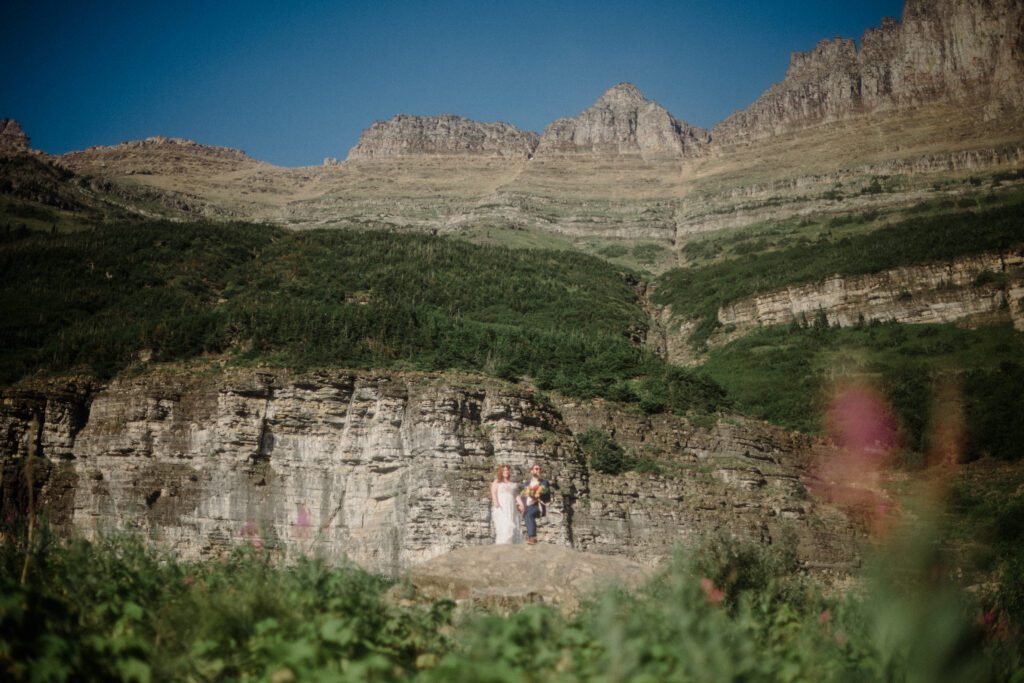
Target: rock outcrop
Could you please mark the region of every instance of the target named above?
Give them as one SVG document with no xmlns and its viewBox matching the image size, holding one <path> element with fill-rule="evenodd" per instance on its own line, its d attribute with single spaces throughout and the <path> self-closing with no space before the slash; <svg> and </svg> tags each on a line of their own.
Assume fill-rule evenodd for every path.
<svg viewBox="0 0 1024 683">
<path fill-rule="evenodd" d="M 710 141 L 706 131 L 678 120 L 658 104 L 645 98 L 636 87 L 628 83 L 619 83 L 604 93 L 595 104 L 575 117 L 558 119 L 546 128 L 537 150 L 537 154 L 574 154 L 639 155 L 645 159 L 693 157 L 700 155 Z"/>
<path fill-rule="evenodd" d="M 85 150 L 66 153 L 59 157 L 60 163 L 76 172 L 100 177 L 132 175 L 187 174 L 194 176 L 205 176 L 259 166 L 261 163 L 251 158 L 243 151 L 231 148 L 201 144 L 187 139 L 159 136 L 155 136 L 140 140 L 123 142 L 112 146 L 93 146 Z"/>
<path fill-rule="evenodd" d="M 1011 322 L 1017 331 L 1024 331 L 1024 250 L 1020 248 L 1001 253 L 980 254 L 945 263 L 908 266 L 872 274 L 846 276 L 834 275 L 821 282 L 796 285 L 737 301 L 718 309 L 719 330 L 707 341 L 712 345 L 725 344 L 761 326 L 814 322 L 822 314 L 831 325 L 847 327 L 874 321 L 888 321 L 915 324 L 1002 320 Z M 695 321 L 674 322 L 667 316 L 663 323 L 671 331 L 666 342 L 669 358 L 675 362 L 688 363 L 695 360 L 687 350 L 688 338 L 696 326 Z"/>
<path fill-rule="evenodd" d="M 416 116 L 400 114 L 387 121 L 377 121 L 363 131 L 358 142 L 349 152 L 348 159 L 353 160 L 426 155 L 468 155 L 523 159 L 531 157 L 540 137 L 535 133 L 521 130 L 504 122 L 483 123 L 453 115 L 429 116 Z"/>
<path fill-rule="evenodd" d="M 640 586 L 651 574 L 650 568 L 624 558 L 576 551 L 547 543 L 534 546 L 492 545 L 460 548 L 410 569 L 408 576 L 418 599 L 428 600 L 451 599 L 461 605 L 493 609 L 499 611 L 512 611 L 530 603 L 547 603 L 557 605 L 566 612 L 574 611 L 582 601 L 603 587 L 632 588 Z"/>
<path fill-rule="evenodd" d="M 1009 282 L 1006 287 L 985 283 L 984 273 L 995 274 L 1024 267 L 1024 255 L 1018 253 L 982 255 L 961 259 L 949 264 L 904 267 L 872 275 L 846 276 L 835 275 L 820 283 L 796 286 L 729 305 L 719 311 L 719 321 L 739 333 L 761 325 L 783 324 L 800 319 L 812 321 L 819 311 L 825 314 L 831 325 L 850 326 L 859 322 L 877 320 L 907 323 L 944 323 L 1005 310 L 1017 329 L 1024 331 L 1024 281 Z"/>
<path fill-rule="evenodd" d="M 748 108 L 727 118 L 712 130 L 716 143 L 727 144 L 758 139 L 873 111 L 916 107 L 934 101 L 978 100 L 989 103 L 986 115 L 995 117 L 1003 110 L 1019 110 L 1024 103 L 1024 6 L 1017 0 L 966 1 L 960 0 L 907 0 L 901 23 L 891 18 L 864 34 L 859 52 L 853 40 L 839 38 L 820 42 L 811 52 L 793 54 L 785 79 L 768 90 Z"/>
<path fill-rule="evenodd" d="M 0 156 L 13 156 L 27 153 L 29 149 L 29 139 L 19 123 L 13 119 L 6 118 L 0 120 Z"/>
<path fill-rule="evenodd" d="M 7 520 L 25 509 L 27 473 L 32 473 L 37 510 L 45 507 L 53 524 L 87 534 L 119 529 L 143 533 L 187 558 L 216 558 L 236 543 L 255 543 L 280 549 L 281 554 L 318 553 L 332 560 L 348 558 L 367 568 L 393 574 L 460 547 L 491 543 L 488 484 L 498 463 L 509 463 L 520 476 L 533 461 L 542 462 L 557 492 L 540 532 L 541 543 L 626 557 L 648 565 L 668 556 L 676 545 L 696 545 L 707 535 L 724 531 L 767 544 L 793 529 L 807 563 L 852 561 L 856 532 L 845 517 L 807 497 L 801 478 L 815 445 L 810 439 L 737 417 L 700 428 L 677 416 L 634 414 L 604 403 L 550 403 L 514 386 L 454 382 L 442 376 L 333 373 L 294 375 L 284 371 L 197 369 L 157 370 L 99 385 L 67 380 L 42 381 L 7 390 L 0 395 L 1 511 Z M 590 427 L 606 430 L 626 448 L 658 459 L 662 473 L 612 476 L 594 471 L 573 435 Z"/>
</svg>

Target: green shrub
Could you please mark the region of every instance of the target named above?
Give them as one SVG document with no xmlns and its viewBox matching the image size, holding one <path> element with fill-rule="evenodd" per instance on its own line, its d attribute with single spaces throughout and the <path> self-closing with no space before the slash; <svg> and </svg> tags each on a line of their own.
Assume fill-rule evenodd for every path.
<svg viewBox="0 0 1024 683">
<path fill-rule="evenodd" d="M 635 245 L 632 250 L 633 257 L 639 262 L 645 264 L 654 264 L 666 251 L 664 247 L 655 243 L 641 243 Z"/>
<path fill-rule="evenodd" d="M 396 608 L 384 600 L 387 581 L 352 567 L 332 568 L 309 558 L 287 567 L 274 567 L 265 551 L 242 547 L 224 563 L 187 563 L 159 554 L 130 538 L 61 542 L 52 538 L 34 547 L 28 582 L 20 584 L 17 570 L 24 552 L 7 538 L 0 552 L 0 668 L 6 680 L 228 680 L 263 678 L 286 671 L 298 679 L 362 680 L 363 675 L 382 680 L 411 675 L 424 660 L 438 657 L 451 646 L 438 629 L 449 624 L 452 604 L 442 602 L 420 609 Z"/>
<path fill-rule="evenodd" d="M 592 469 L 603 474 L 616 475 L 630 470 L 634 464 L 632 459 L 624 451 L 607 433 L 596 429 L 590 429 L 576 436 L 577 442 L 588 460 Z"/>
<path fill-rule="evenodd" d="M 972 283 L 974 287 L 981 287 L 991 285 L 999 289 L 1005 290 L 1008 284 L 1008 278 L 1006 273 L 996 273 L 990 270 L 983 270 L 974 279 Z"/>
<path fill-rule="evenodd" d="M 1022 663 L 1019 632 L 978 608 L 942 579 L 931 536 L 912 537 L 898 552 L 880 557 L 879 570 L 846 596 L 825 597 L 798 570 L 790 545 L 766 547 L 721 537 L 693 550 L 682 550 L 651 582 L 635 591 L 606 590 L 570 616 L 549 605 L 531 605 L 508 616 L 471 612 L 454 621 L 451 602 L 399 606 L 383 595 L 390 582 L 352 567 L 332 568 L 308 558 L 286 566 L 275 565 L 264 550 L 240 549 L 223 562 L 191 563 L 164 556 L 128 538 L 61 542 L 46 535 L 32 547 L 32 570 L 24 586 L 18 579 L 25 551 L 24 538 L 6 535 L 0 548 L 0 667 L 4 680 L 260 680 L 417 681 L 780 680 L 1013 680 Z"/>
<path fill-rule="evenodd" d="M 805 329 L 798 325 L 761 328 L 727 345 L 711 350 L 702 371 L 724 389 L 742 411 L 793 429 L 810 432 L 820 431 L 826 393 L 837 370 L 835 359 L 842 356 L 858 359 L 847 372 L 869 376 L 884 392 L 902 424 L 903 445 L 911 450 L 926 451 L 934 382 L 947 378 L 955 379 L 962 391 L 967 431 L 962 457 L 968 460 L 987 454 L 1006 461 L 1024 457 L 1024 397 L 1018 388 L 1024 385 L 1024 369 L 1017 359 L 1024 357 L 1024 338 L 1009 325 L 968 330 L 952 325 L 901 325 L 873 321 L 865 327 Z"/>
<path fill-rule="evenodd" d="M 607 258 L 619 258 L 628 254 L 629 250 L 625 245 L 617 244 L 612 244 L 605 246 L 598 250 L 599 254 Z"/>
</svg>

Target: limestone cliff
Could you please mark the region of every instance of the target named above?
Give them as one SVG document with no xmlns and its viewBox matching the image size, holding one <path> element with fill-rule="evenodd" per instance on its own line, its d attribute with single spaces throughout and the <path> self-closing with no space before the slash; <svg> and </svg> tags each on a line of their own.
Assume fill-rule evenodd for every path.
<svg viewBox="0 0 1024 683">
<path fill-rule="evenodd" d="M 727 343 L 761 326 L 789 324 L 794 321 L 812 322 L 823 313 L 831 325 L 848 327 L 859 323 L 875 321 L 893 321 L 912 324 L 1002 320 L 1011 322 L 1017 330 L 1024 331 L 1024 249 L 1019 247 L 1000 253 L 977 254 L 950 262 L 908 266 L 872 274 L 846 276 L 834 275 L 821 282 L 800 284 L 737 301 L 718 309 L 719 330 L 708 341 L 712 346 Z M 686 363 L 696 360 L 688 346 L 688 337 L 695 328 L 695 321 L 673 322 L 669 316 L 661 322 L 671 331 L 666 338 L 667 356 L 675 362 Z"/>
<path fill-rule="evenodd" d="M 645 98 L 636 87 L 628 83 L 619 83 L 604 93 L 595 104 L 575 117 L 558 119 L 547 127 L 538 147 L 537 155 L 575 153 L 623 155 L 639 155 L 645 159 L 692 157 L 700 155 L 710 140 L 706 131 L 678 120 L 658 104 Z"/>
<path fill-rule="evenodd" d="M 503 122 L 483 123 L 453 115 L 431 116 L 415 116 L 400 114 L 387 121 L 378 121 L 363 131 L 357 144 L 349 151 L 348 160 L 427 155 L 466 155 L 517 158 L 529 158 L 536 147 L 539 136 Z"/>
<path fill-rule="evenodd" d="M 792 527 L 804 559 L 811 564 L 851 562 L 855 532 L 844 516 L 811 500 L 801 480 L 815 443 L 757 422 L 733 417 L 705 427 L 668 415 L 646 416 L 603 403 L 553 402 L 512 386 L 417 375 L 338 372 L 296 375 L 284 371 L 155 370 L 101 385 L 71 380 L 40 381 L 4 391 L 0 400 L 0 427 L 3 469 L 1 508 L 6 520 L 26 507 L 25 472 L 32 472 L 37 504 L 46 508 L 54 524 L 88 534 L 117 529 L 141 532 L 186 557 L 217 557 L 235 543 L 269 544 L 284 553 L 315 552 L 335 560 L 346 557 L 372 570 L 394 573 L 462 546 L 490 543 L 488 484 L 498 463 L 509 463 L 520 477 L 531 462 L 542 462 L 557 492 L 541 531 L 541 542 L 651 562 L 667 556 L 676 544 L 692 545 L 708 534 L 723 530 L 768 544 Z M 573 435 L 588 428 L 603 428 L 625 447 L 659 459 L 662 474 L 603 475 L 592 469 Z"/>
<path fill-rule="evenodd" d="M 23 154 L 28 152 L 29 144 L 29 139 L 19 123 L 13 119 L 5 118 L 0 120 L 0 156 L 10 156 Z"/>
<path fill-rule="evenodd" d="M 1024 102 L 1024 6 L 1017 0 L 907 0 L 901 22 L 889 19 L 864 34 L 859 52 L 853 40 L 839 38 L 820 42 L 811 52 L 793 54 L 785 79 L 765 92 L 755 103 L 714 127 L 713 136 L 717 143 L 725 144 L 753 140 L 874 111 L 911 108 L 935 101 L 987 101 L 986 115 L 995 117 L 1003 111 L 1019 110 Z"/>
<path fill-rule="evenodd" d="M 820 309 L 833 325 L 850 326 L 861 320 L 892 320 L 905 323 L 943 323 L 1005 310 L 1017 329 L 1024 330 L 1024 282 L 1014 278 L 1006 287 L 981 284 L 980 276 L 984 273 L 1002 273 L 1024 267 L 1024 257 L 1019 253 L 1000 254 L 995 253 L 961 259 L 951 263 L 906 267 L 871 275 L 841 277 L 836 275 L 823 282 L 798 286 L 745 300 L 722 308 L 719 312 L 719 321 L 739 332 L 759 325 L 784 324 L 801 317 L 811 320 Z"/>
</svg>

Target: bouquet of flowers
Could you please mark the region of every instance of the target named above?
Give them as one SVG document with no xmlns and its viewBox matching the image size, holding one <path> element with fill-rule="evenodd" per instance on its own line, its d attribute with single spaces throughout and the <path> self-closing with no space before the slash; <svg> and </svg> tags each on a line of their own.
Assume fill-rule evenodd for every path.
<svg viewBox="0 0 1024 683">
<path fill-rule="evenodd" d="M 520 495 L 528 500 L 536 502 L 547 502 L 550 498 L 550 489 L 548 483 L 544 480 L 532 484 L 528 482 L 521 490 Z"/>
</svg>

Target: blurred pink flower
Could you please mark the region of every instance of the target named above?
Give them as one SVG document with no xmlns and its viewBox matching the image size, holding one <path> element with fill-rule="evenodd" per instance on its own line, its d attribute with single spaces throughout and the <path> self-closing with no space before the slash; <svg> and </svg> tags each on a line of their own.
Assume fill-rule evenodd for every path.
<svg viewBox="0 0 1024 683">
<path fill-rule="evenodd" d="M 828 431 L 836 448 L 819 459 L 812 471 L 814 479 L 810 484 L 812 491 L 825 500 L 846 508 L 863 519 L 872 532 L 879 535 L 889 530 L 898 508 L 884 487 L 885 469 L 899 445 L 898 425 L 883 395 L 868 385 L 850 384 L 838 387 L 831 401 L 827 415 Z"/>
<path fill-rule="evenodd" d="M 824 625 L 828 624 L 831 620 L 831 615 L 830 611 L 826 609 L 821 612 L 819 616 L 819 622 Z"/>
<path fill-rule="evenodd" d="M 311 525 L 311 519 L 309 511 L 304 504 L 300 503 L 297 506 L 297 520 L 296 525 L 298 528 L 298 536 L 301 538 L 305 538 Z"/>
<path fill-rule="evenodd" d="M 252 519 L 246 521 L 242 528 L 242 534 L 255 548 L 263 548 L 262 540 L 259 535 L 258 527 Z"/>
<path fill-rule="evenodd" d="M 715 586 L 712 580 L 708 578 L 702 578 L 700 582 L 701 589 L 704 593 L 709 603 L 716 605 L 722 602 L 724 598 L 724 592 Z"/>
</svg>

